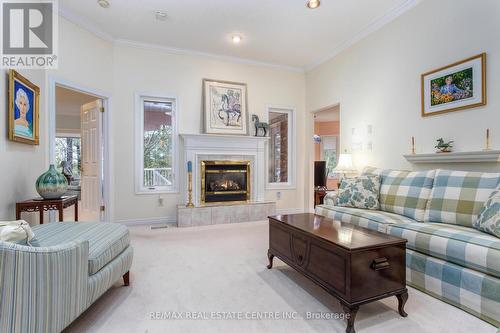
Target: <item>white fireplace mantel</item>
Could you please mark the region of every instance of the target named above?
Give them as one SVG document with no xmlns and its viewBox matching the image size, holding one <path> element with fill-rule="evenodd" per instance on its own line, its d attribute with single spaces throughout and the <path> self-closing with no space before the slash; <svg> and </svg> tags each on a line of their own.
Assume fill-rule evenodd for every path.
<svg viewBox="0 0 500 333">
<path fill-rule="evenodd" d="M 200 172 L 202 160 L 249 160 L 251 163 L 251 200 L 257 202 L 264 202 L 265 187 L 265 156 L 266 144 L 269 138 L 264 137 L 224 135 L 202 134 L 180 134 L 183 141 L 184 155 L 184 166 L 180 169 L 185 180 L 187 176 L 187 162 L 191 161 L 193 165 L 193 201 L 196 206 L 200 206 L 201 184 L 201 176 Z M 187 201 L 187 186 L 182 186 L 182 187 Z"/>
</svg>

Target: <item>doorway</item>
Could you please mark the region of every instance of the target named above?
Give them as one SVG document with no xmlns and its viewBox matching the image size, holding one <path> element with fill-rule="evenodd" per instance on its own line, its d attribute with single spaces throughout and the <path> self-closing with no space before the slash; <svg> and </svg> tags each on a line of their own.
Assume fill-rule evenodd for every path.
<svg viewBox="0 0 500 333">
<path fill-rule="evenodd" d="M 334 169 L 337 165 L 340 146 L 340 105 L 336 105 L 322 109 L 313 113 L 314 121 L 314 161 L 324 161 L 325 165 L 324 170 L 326 179 L 325 182 L 325 186 L 327 190 L 333 190 L 338 188 L 338 175 L 334 174 Z"/>
<path fill-rule="evenodd" d="M 104 169 L 105 163 L 104 154 L 105 140 L 102 114 L 106 100 L 101 96 L 65 85 L 54 83 L 53 88 L 53 101 L 51 111 L 50 160 L 68 181 L 68 190 L 66 195 L 77 195 L 79 202 L 79 221 L 105 221 L 105 188 Z M 65 209 L 64 214 L 64 221 L 74 221 L 74 213 L 72 209 Z"/>
</svg>

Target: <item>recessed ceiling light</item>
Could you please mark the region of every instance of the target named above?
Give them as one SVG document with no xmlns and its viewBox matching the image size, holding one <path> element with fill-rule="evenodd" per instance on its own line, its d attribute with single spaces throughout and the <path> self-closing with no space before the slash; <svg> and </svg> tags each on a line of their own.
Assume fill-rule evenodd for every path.
<svg viewBox="0 0 500 333">
<path fill-rule="evenodd" d="M 319 7 L 320 5 L 320 0 L 308 0 L 306 4 L 307 7 L 311 9 L 314 9 Z"/>
<path fill-rule="evenodd" d="M 242 38 L 240 35 L 234 35 L 233 34 L 232 39 L 233 44 L 239 44 L 241 42 Z"/>
<path fill-rule="evenodd" d="M 99 5 L 103 8 L 109 8 L 110 4 L 111 3 L 107 0 L 99 0 L 97 1 Z"/>
<path fill-rule="evenodd" d="M 159 11 L 155 11 L 155 16 L 157 20 L 163 21 L 167 20 L 167 13 L 163 11 L 157 10 Z"/>
</svg>

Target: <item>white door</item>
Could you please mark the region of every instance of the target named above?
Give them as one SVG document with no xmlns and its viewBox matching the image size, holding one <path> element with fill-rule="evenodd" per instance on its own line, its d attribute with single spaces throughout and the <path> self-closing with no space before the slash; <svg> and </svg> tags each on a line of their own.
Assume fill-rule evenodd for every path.
<svg viewBox="0 0 500 333">
<path fill-rule="evenodd" d="M 82 160 L 81 181 L 81 220 L 93 221 L 97 221 L 101 220 L 102 191 L 101 172 L 102 167 L 101 134 L 101 114 L 102 100 L 95 101 L 81 106 L 81 156 Z"/>
</svg>

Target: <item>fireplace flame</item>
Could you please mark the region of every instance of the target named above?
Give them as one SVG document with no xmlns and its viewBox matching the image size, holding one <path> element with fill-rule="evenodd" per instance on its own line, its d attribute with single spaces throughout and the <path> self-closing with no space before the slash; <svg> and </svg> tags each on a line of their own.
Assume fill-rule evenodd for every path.
<svg viewBox="0 0 500 333">
<path fill-rule="evenodd" d="M 217 180 L 210 183 L 210 187 L 211 191 L 217 191 L 236 190 L 241 190 L 241 185 L 237 182 L 233 180 L 225 178 L 222 178 Z"/>
</svg>

